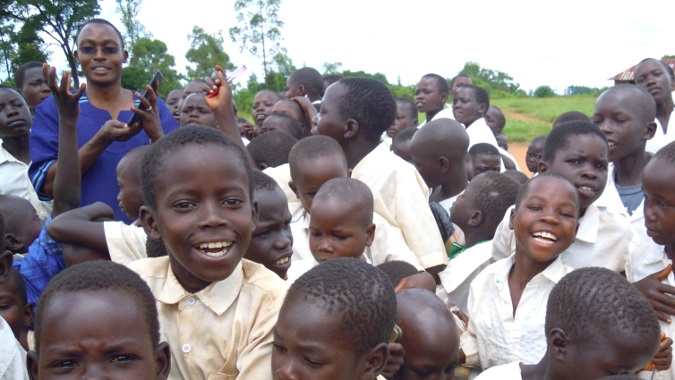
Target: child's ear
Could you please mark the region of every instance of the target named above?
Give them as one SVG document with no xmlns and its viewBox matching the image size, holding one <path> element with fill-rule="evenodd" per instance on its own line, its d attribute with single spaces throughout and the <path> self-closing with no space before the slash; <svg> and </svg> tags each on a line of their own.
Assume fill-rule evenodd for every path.
<svg viewBox="0 0 675 380">
<path fill-rule="evenodd" d="M 512 210 L 511 208 L 509 219 L 509 229 L 514 230 L 515 209 L 516 208 L 513 208 Z"/>
<path fill-rule="evenodd" d="M 374 348 L 361 356 L 362 366 L 361 365 L 358 371 L 360 380 L 371 380 L 380 375 L 389 358 L 389 349 L 387 343 L 380 343 Z"/>
<path fill-rule="evenodd" d="M 3 251 L 0 251 L 0 284 L 6 282 L 9 277 L 10 271 L 12 267 L 13 259 L 13 255 L 11 251 L 7 250 Z"/>
<path fill-rule="evenodd" d="M 23 245 L 22 243 L 16 235 L 12 233 L 6 233 L 4 237 L 5 243 L 6 248 L 11 251 L 14 252 L 19 252 L 21 249 Z"/>
<path fill-rule="evenodd" d="M 300 197 L 298 193 L 297 188 L 295 185 L 293 180 L 292 180 L 288 182 L 289 189 L 290 188 L 292 190 L 298 200 L 300 200 Z"/>
<path fill-rule="evenodd" d="M 359 130 L 359 126 L 357 121 L 353 119 L 348 119 L 345 124 L 343 136 L 345 140 L 348 139 L 355 137 L 358 134 Z"/>
<path fill-rule="evenodd" d="M 29 328 L 32 326 L 34 317 L 34 308 L 32 304 L 27 304 L 24 306 L 23 319 L 23 325 L 25 328 Z"/>
<path fill-rule="evenodd" d="M 553 328 L 548 335 L 548 344 L 552 349 L 553 359 L 560 361 L 564 361 L 565 357 L 567 354 L 569 346 L 569 339 L 563 329 L 557 328 Z"/>
<path fill-rule="evenodd" d="M 548 167 L 547 163 L 543 161 L 540 161 L 538 167 L 538 172 L 540 173 L 544 173 L 547 171 Z"/>
<path fill-rule="evenodd" d="M 305 86 L 303 85 L 298 85 L 298 91 L 300 95 L 298 96 L 304 96 L 306 93 Z"/>
<path fill-rule="evenodd" d="M 129 56 L 129 54 L 127 50 L 123 50 L 123 59 L 122 63 L 127 63 Z"/>
<path fill-rule="evenodd" d="M 373 222 L 368 228 L 366 232 L 366 246 L 369 247 L 371 246 L 374 240 L 374 235 L 376 230 L 376 226 Z"/>
<path fill-rule="evenodd" d="M 147 235 L 150 239 L 157 240 L 161 240 L 161 235 L 159 234 L 155 216 L 154 211 L 148 205 L 142 205 L 139 211 L 139 219 Z"/>
<path fill-rule="evenodd" d="M 442 103 L 444 104 L 446 103 L 448 98 L 448 93 L 446 92 L 444 92 L 439 95 L 441 95 Z"/>
<path fill-rule="evenodd" d="M 440 158 L 439 156 L 438 162 L 440 171 L 444 173 L 448 171 L 450 166 L 449 161 L 446 156 L 441 156 Z"/>
<path fill-rule="evenodd" d="M 38 356 L 36 352 L 32 350 L 27 353 L 26 362 L 28 373 L 29 379 L 33 380 L 38 379 Z"/>
<path fill-rule="evenodd" d="M 486 113 L 489 107 L 488 106 L 486 103 L 481 103 L 479 106 L 479 110 L 480 114 L 484 116 Z"/>
<path fill-rule="evenodd" d="M 657 127 L 655 122 L 651 121 L 645 126 L 643 138 L 644 140 L 648 140 L 653 138 Z"/>
<path fill-rule="evenodd" d="M 483 213 L 479 210 L 474 210 L 474 211 L 470 218 L 468 222 L 469 225 L 473 227 L 477 227 L 482 223 Z"/>
<path fill-rule="evenodd" d="M 262 171 L 268 168 L 269 166 L 265 163 L 263 162 L 259 164 L 258 167 L 259 170 Z"/>
<path fill-rule="evenodd" d="M 155 348 L 155 360 L 157 367 L 157 375 L 156 379 L 161 380 L 167 379 L 171 367 L 170 350 L 168 343 L 162 342 Z"/>
<path fill-rule="evenodd" d="M 255 228 L 255 224 L 257 223 L 259 213 L 259 209 L 257 200 L 253 199 L 252 198 L 252 203 L 251 207 L 252 213 L 252 223 L 253 227 L 252 228 L 252 232 Z"/>
</svg>

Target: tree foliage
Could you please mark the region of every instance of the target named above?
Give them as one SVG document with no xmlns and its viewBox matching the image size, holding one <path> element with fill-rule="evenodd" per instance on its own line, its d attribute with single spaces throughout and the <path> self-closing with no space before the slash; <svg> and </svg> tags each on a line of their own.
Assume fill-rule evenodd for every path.
<svg viewBox="0 0 675 380">
<path fill-rule="evenodd" d="M 139 22 L 137 17 L 142 4 L 142 0 L 116 0 L 117 4 L 117 9 L 121 14 L 121 20 L 126 32 L 125 35 L 125 42 L 127 50 L 131 51 L 139 39 L 144 37 L 151 38 L 152 34 L 147 31 L 143 25 Z"/>
<path fill-rule="evenodd" d="M 223 45 L 224 41 L 220 31 L 215 34 L 209 34 L 202 28 L 195 26 L 187 38 L 191 41 L 191 46 L 185 56 L 188 61 L 195 65 L 186 67 L 188 80 L 211 76 L 214 71 L 215 65 L 220 65 L 227 71 L 235 68 L 228 55 L 224 50 Z"/>
<path fill-rule="evenodd" d="M 229 33 L 233 42 L 239 43 L 241 52 L 245 49 L 255 57 L 262 58 L 264 70 L 264 76 L 267 77 L 270 67 L 274 62 L 274 57 L 279 53 L 286 54 L 286 50 L 281 47 L 282 38 L 280 29 L 285 24 L 279 19 L 278 14 L 281 4 L 281 0 L 235 0 L 234 9 L 237 14 L 237 21 L 240 24 L 229 29 Z"/>
<path fill-rule="evenodd" d="M 0 11 L 0 17 L 4 20 L 11 20 L 18 23 L 30 23 L 34 26 L 36 31 L 43 32 L 59 45 L 68 61 L 71 73 L 77 73 L 77 63 L 73 55 L 76 42 L 76 35 L 79 29 L 85 22 L 99 14 L 100 10 L 97 0 L 18 0 L 12 1 L 2 0 L 3 6 Z M 79 80 L 77 75 L 73 75 L 75 86 L 79 86 Z"/>
<path fill-rule="evenodd" d="M 514 83 L 512 77 L 503 72 L 486 68 L 481 68 L 479 64 L 475 62 L 466 62 L 461 72 L 468 75 L 471 78 L 475 85 L 485 88 L 491 96 L 495 94 L 525 94 L 518 83 Z"/>
<path fill-rule="evenodd" d="M 556 94 L 551 87 L 546 85 L 543 85 L 536 88 L 533 93 L 533 96 L 540 98 L 554 97 Z"/>
<path fill-rule="evenodd" d="M 182 76 L 175 70 L 175 58 L 167 52 L 167 46 L 163 41 L 142 37 L 135 42 L 131 52 L 131 58 L 129 62 L 129 66 L 123 69 L 122 82 L 123 87 L 137 89 L 142 91 L 150 80 L 155 70 L 159 70 L 163 73 L 164 78 L 160 87 L 160 96 L 166 97 L 170 91 L 176 88 L 182 87 Z"/>
</svg>

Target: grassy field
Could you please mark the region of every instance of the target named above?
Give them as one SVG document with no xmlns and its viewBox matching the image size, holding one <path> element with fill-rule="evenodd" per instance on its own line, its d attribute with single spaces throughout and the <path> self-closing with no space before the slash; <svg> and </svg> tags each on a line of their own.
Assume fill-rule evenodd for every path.
<svg viewBox="0 0 675 380">
<path fill-rule="evenodd" d="M 580 111 L 590 116 L 592 115 L 596 99 L 596 96 L 567 96 L 563 97 L 543 98 L 526 97 L 520 98 L 501 98 L 492 99 L 491 103 L 499 107 L 505 114 L 507 122 L 504 131 L 510 142 L 528 142 L 533 138 L 540 135 L 544 135 L 549 133 L 552 125 L 557 116 L 565 112 L 573 110 Z"/>
</svg>

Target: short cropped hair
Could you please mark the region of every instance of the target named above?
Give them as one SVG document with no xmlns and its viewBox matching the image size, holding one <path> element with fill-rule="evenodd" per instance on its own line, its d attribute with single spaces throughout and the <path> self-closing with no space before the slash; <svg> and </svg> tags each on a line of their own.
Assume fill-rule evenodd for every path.
<svg viewBox="0 0 675 380">
<path fill-rule="evenodd" d="M 249 184 L 249 194 L 252 199 L 252 187 L 250 179 L 251 165 L 246 153 L 241 146 L 233 141 L 219 130 L 213 128 L 202 126 L 195 126 L 188 128 L 180 128 L 165 136 L 150 146 L 143 159 L 141 167 L 141 183 L 143 195 L 146 203 L 149 207 L 156 209 L 156 203 L 154 195 L 156 182 L 163 176 L 163 168 L 166 164 L 167 158 L 184 147 L 191 145 L 198 145 L 202 146 L 211 145 L 217 145 L 228 151 L 232 152 L 242 166 Z"/>
<path fill-rule="evenodd" d="M 110 261 L 98 260 L 75 265 L 58 274 L 50 281 L 38 302 L 35 329 L 35 349 L 39 352 L 42 326 L 46 312 L 54 298 L 63 293 L 70 293 L 96 291 L 110 289 L 123 291 L 128 294 L 130 298 L 136 299 L 143 308 L 143 312 L 154 347 L 159 344 L 159 324 L 155 298 L 144 280 L 137 274 L 127 267 Z"/>
<path fill-rule="evenodd" d="M 16 71 L 14 76 L 14 80 L 16 88 L 19 89 L 23 88 L 25 79 L 26 72 L 30 69 L 37 68 L 42 68 L 44 63 L 36 61 L 31 61 L 21 65 Z"/>
<path fill-rule="evenodd" d="M 293 283 L 288 291 L 286 299 L 301 298 L 326 312 L 341 317 L 339 331 L 348 336 L 356 343 L 356 358 L 381 343 L 386 343 L 394 327 L 397 310 L 396 298 L 393 284 L 383 272 L 373 266 L 355 258 L 335 258 L 313 268 L 304 274 Z"/>
<path fill-rule="evenodd" d="M 76 44 L 79 40 L 79 36 L 81 32 L 87 25 L 92 24 L 103 24 L 112 27 L 120 40 L 120 48 L 123 49 L 125 48 L 125 42 L 123 37 L 121 33 L 118 28 L 109 21 L 101 18 L 92 18 L 81 25 L 77 32 L 76 39 L 75 38 Z"/>
<path fill-rule="evenodd" d="M 354 207 L 363 213 L 364 217 L 362 221 L 364 227 L 368 227 L 373 223 L 374 203 L 374 199 L 372 191 L 366 184 L 356 179 L 345 177 L 338 177 L 329 180 L 323 184 L 316 194 L 313 201 L 313 205 L 330 200 L 336 200 Z"/>
<path fill-rule="evenodd" d="M 548 135 L 542 135 L 534 138 L 530 141 L 529 145 L 532 145 L 536 143 L 541 143 L 545 144 Z"/>
<path fill-rule="evenodd" d="M 292 178 L 297 178 L 298 162 L 307 162 L 327 157 L 333 158 L 334 157 L 338 160 L 343 163 L 345 168 L 349 167 L 343 150 L 337 141 L 330 137 L 321 135 L 314 135 L 302 139 L 295 144 L 288 155 L 290 174 Z"/>
<path fill-rule="evenodd" d="M 346 88 L 346 92 L 339 101 L 339 112 L 343 118 L 356 120 L 360 128 L 364 130 L 366 138 L 371 141 L 379 141 L 380 136 L 394 123 L 396 112 L 396 104 L 393 96 L 390 90 L 381 82 L 375 79 L 350 77 L 341 79 L 338 83 L 342 84 Z"/>
<path fill-rule="evenodd" d="M 561 175 L 557 173 L 551 172 L 542 173 L 531 178 L 526 182 L 520 186 L 515 202 L 515 207 L 517 210 L 522 201 L 529 192 L 530 188 L 533 183 L 542 179 L 548 178 L 552 177 L 560 179 L 571 184 L 571 182 Z M 577 211 L 579 210 L 579 205 L 578 194 L 575 190 L 576 197 Z"/>
<path fill-rule="evenodd" d="M 400 281 L 407 277 L 408 277 L 416 274 L 420 272 L 411 264 L 407 262 L 398 260 L 386 262 L 377 266 L 377 268 L 384 272 L 391 281 L 394 286 L 398 285 Z"/>
<path fill-rule="evenodd" d="M 651 122 L 657 117 L 657 106 L 655 100 L 647 90 L 639 86 L 628 84 L 621 84 L 611 87 L 601 94 L 602 95 L 615 92 L 620 93 L 624 93 L 628 96 L 630 96 L 631 102 L 630 106 L 634 110 L 638 111 L 638 113 L 642 118 L 639 122 Z"/>
<path fill-rule="evenodd" d="M 496 156 L 500 156 L 498 149 L 492 145 L 488 143 L 479 143 L 474 145 L 469 149 L 468 153 L 473 157 L 480 155 Z"/>
<path fill-rule="evenodd" d="M 437 74 L 431 73 L 425 75 L 421 78 L 430 78 L 435 79 L 437 83 L 437 87 L 440 93 L 450 94 L 449 93 L 449 87 L 447 82 L 445 78 Z"/>
<path fill-rule="evenodd" d="M 573 121 L 592 122 L 589 116 L 579 111 L 568 111 L 559 115 L 555 120 L 553 124 L 553 128 L 557 128 L 560 124 Z"/>
<path fill-rule="evenodd" d="M 462 73 L 460 73 L 451 79 L 451 81 L 450 85 L 453 87 L 457 79 L 462 78 L 466 78 L 470 80 L 471 80 L 470 76 L 466 74 Z"/>
<path fill-rule="evenodd" d="M 392 145 L 391 147 L 392 151 L 398 144 L 404 143 L 410 141 L 418 130 L 419 129 L 415 126 L 411 127 L 409 127 L 404 129 L 397 134 L 392 141 Z"/>
<path fill-rule="evenodd" d="M 271 122 L 275 119 L 279 119 L 277 121 L 285 127 L 287 133 L 293 137 L 297 140 L 301 140 L 303 131 L 300 121 L 284 113 L 272 112 L 265 121 L 267 122 Z"/>
<path fill-rule="evenodd" d="M 486 113 L 490 106 L 490 100 L 488 92 L 484 89 L 475 85 L 471 84 L 466 85 L 462 86 L 462 88 L 471 89 L 473 92 L 476 99 L 479 104 L 486 104 Z"/>
<path fill-rule="evenodd" d="M 655 155 L 655 158 L 662 159 L 666 161 L 671 165 L 675 166 L 675 142 L 671 142 L 660 149 L 659 149 Z"/>
<path fill-rule="evenodd" d="M 476 198 L 476 208 L 481 211 L 491 231 L 495 231 L 509 207 L 514 205 L 520 188 L 520 185 L 511 178 L 501 173 L 489 171 L 478 175 L 484 180 L 483 185 L 478 191 Z"/>
<path fill-rule="evenodd" d="M 396 103 L 401 103 L 405 104 L 408 108 L 408 116 L 414 120 L 418 120 L 418 111 L 414 102 L 411 100 L 407 98 L 403 97 L 397 97 L 399 98 L 395 98 Z M 398 105 L 397 108 L 398 110 Z"/>
<path fill-rule="evenodd" d="M 289 78 L 291 82 L 295 84 L 304 86 L 308 93 L 313 95 L 319 98 L 323 97 L 324 91 L 324 84 L 323 79 L 321 75 L 316 69 L 309 67 L 304 67 L 295 71 L 291 74 Z"/>
<path fill-rule="evenodd" d="M 284 132 L 278 131 L 271 131 L 262 134 L 252 140 L 246 147 L 246 148 L 256 164 L 259 166 L 264 163 L 267 167 L 276 167 L 288 163 L 288 156 L 291 149 L 296 144 L 298 140 L 292 136 Z"/>
<path fill-rule="evenodd" d="M 546 138 L 543 153 L 543 161 L 548 162 L 552 162 L 555 158 L 555 156 L 559 150 L 567 148 L 569 145 L 569 139 L 571 136 L 590 135 L 594 135 L 598 137 L 607 144 L 607 139 L 603 132 L 595 125 L 591 122 L 579 121 L 569 121 L 561 124 L 552 130 L 550 134 Z"/>
<path fill-rule="evenodd" d="M 563 277 L 553 289 L 548 298 L 545 326 L 547 335 L 552 328 L 561 328 L 575 344 L 584 345 L 602 337 L 632 341 L 636 339 L 649 339 L 656 343 L 660 336 L 659 322 L 649 301 L 630 283 L 622 276 L 608 269 L 599 267 L 589 267 L 578 269 Z"/>
<path fill-rule="evenodd" d="M 273 178 L 259 170 L 252 170 L 252 179 L 254 190 L 254 192 L 267 190 L 268 191 L 273 191 L 278 189 L 281 190 L 278 184 Z"/>
<path fill-rule="evenodd" d="M 529 180 L 529 177 L 522 172 L 518 170 L 514 169 L 509 169 L 500 174 L 506 175 L 516 182 L 519 186 L 522 185 Z"/>
<path fill-rule="evenodd" d="M 329 75 L 327 75 L 323 76 L 323 80 L 325 85 L 324 91 L 328 86 L 338 81 L 343 78 L 341 75 L 333 74 Z"/>
</svg>

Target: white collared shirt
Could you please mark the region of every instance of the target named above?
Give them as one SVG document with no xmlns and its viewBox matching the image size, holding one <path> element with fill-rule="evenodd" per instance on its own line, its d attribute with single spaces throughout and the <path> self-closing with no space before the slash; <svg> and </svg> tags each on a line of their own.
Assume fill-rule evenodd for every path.
<svg viewBox="0 0 675 380">
<path fill-rule="evenodd" d="M 471 283 L 478 275 L 482 270 L 492 263 L 492 241 L 486 241 L 477 244 L 467 249 L 450 261 L 447 267 L 439 273 L 441 284 L 437 286 L 436 295 L 447 303 L 449 302 L 456 305 L 463 313 L 468 314 L 467 302 Z"/>
<path fill-rule="evenodd" d="M 670 125 L 675 125 L 672 121 L 673 116 L 674 109 L 671 113 L 666 133 L 663 132 L 663 129 L 658 118 L 655 118 L 656 128 L 655 134 L 651 139 L 647 141 L 645 150 L 648 152 L 655 153 L 660 149 L 669 143 L 675 140 L 675 128 L 670 127 Z"/>
<path fill-rule="evenodd" d="M 26 364 L 26 353 L 15 337 L 10 327 L 1 315 L 0 317 L 0 380 L 16 380 L 29 379 Z"/>
<path fill-rule="evenodd" d="M 107 245 L 111 261 L 124 265 L 134 261 L 148 257 L 146 247 L 147 236 L 143 228 L 134 224 L 128 225 L 120 221 L 108 221 L 103 223 L 104 231 Z"/>
<path fill-rule="evenodd" d="M 514 362 L 508 364 L 492 367 L 483 372 L 476 377 L 475 380 L 522 380 L 522 375 L 521 371 L 520 362 Z"/>
<path fill-rule="evenodd" d="M 11 195 L 26 199 L 31 203 L 38 213 L 38 216 L 42 219 L 46 219 L 51 212 L 51 207 L 45 207 L 50 205 L 48 201 L 45 205 L 39 200 L 38 196 L 29 178 L 28 171 L 29 165 L 19 160 L 7 151 L 2 145 L 2 140 L 0 140 L 0 194 L 5 195 Z"/>
<path fill-rule="evenodd" d="M 515 262 L 515 254 L 508 258 L 493 263 L 480 273 L 471 284 L 468 301 L 469 321 L 468 329 L 463 335 L 460 347 L 464 350 L 467 365 L 480 365 L 484 369 L 517 361 L 521 361 L 526 364 L 537 364 L 546 352 L 547 343 L 544 325 L 545 321 L 547 300 L 551 291 L 561 278 L 573 270 L 564 264 L 559 256 L 542 272 L 538 274 L 525 286 L 514 316 L 513 307 L 508 282 L 508 275 Z"/>
</svg>

